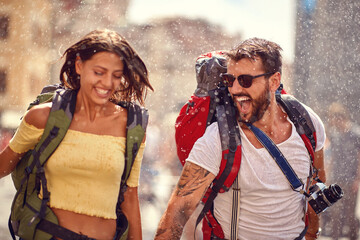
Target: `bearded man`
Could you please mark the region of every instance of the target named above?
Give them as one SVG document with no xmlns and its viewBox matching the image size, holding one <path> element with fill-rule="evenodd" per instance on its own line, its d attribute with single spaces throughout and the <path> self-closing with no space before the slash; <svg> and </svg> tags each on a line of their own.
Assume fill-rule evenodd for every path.
<svg viewBox="0 0 360 240">
<path fill-rule="evenodd" d="M 264 132 L 275 144 L 279 148 L 302 182 L 306 183 L 310 172 L 311 160 L 303 141 L 287 114 L 277 102 L 275 95 L 280 85 L 282 64 L 281 47 L 276 43 L 263 39 L 253 38 L 244 41 L 232 50 L 226 53 L 227 59 L 227 73 L 221 74 L 222 80 L 226 84 L 236 106 L 238 114 L 237 118 L 241 136 L 241 165 L 238 175 L 239 189 L 232 188 L 227 192 L 219 194 L 214 201 L 214 215 L 222 228 L 226 239 L 230 238 L 232 191 L 240 190 L 240 207 L 238 223 L 238 239 L 246 240 L 263 239 L 298 239 L 302 231 L 306 232 L 305 240 L 317 239 L 319 227 L 319 218 L 312 209 L 305 207 L 304 195 L 294 191 L 286 180 L 285 176 L 271 156 L 249 128 L 247 124 L 251 124 Z M 197 140 L 186 162 L 178 183 L 169 201 L 168 206 L 160 222 L 155 239 L 180 239 L 183 227 L 197 206 L 207 189 L 219 172 L 221 160 L 221 145 L 218 124 L 214 123 L 207 127 L 205 134 Z M 305 106 L 310 116 L 316 131 L 316 146 L 313 166 L 318 170 L 318 177 L 325 183 L 323 150 L 325 139 L 325 130 L 322 121 L 309 107 Z M 304 231 L 306 218 L 306 208 L 309 222 L 307 232 Z"/>
</svg>

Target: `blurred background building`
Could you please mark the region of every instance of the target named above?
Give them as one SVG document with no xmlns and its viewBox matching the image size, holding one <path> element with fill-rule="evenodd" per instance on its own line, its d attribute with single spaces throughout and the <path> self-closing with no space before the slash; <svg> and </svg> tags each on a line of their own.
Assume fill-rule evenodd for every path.
<svg viewBox="0 0 360 240">
<path fill-rule="evenodd" d="M 7 0 L 0 0 L 0 95 L 1 99 L 0 106 L 0 128 L 16 128 L 20 116 L 27 107 L 28 103 L 32 101 L 45 85 L 58 82 L 61 61 L 59 59 L 68 46 L 93 29 L 106 27 L 111 28 L 118 27 L 126 24 L 126 12 L 129 1 L 125 0 L 118 1 L 110 0 L 103 1 L 59 0 L 21 0 L 17 1 Z"/>
<path fill-rule="evenodd" d="M 1 1 L 0 10 L 0 99 L 0 127 L 11 128 L 16 127 L 17 121 L 13 121 L 13 117 L 18 117 L 17 111 L 23 110 L 25 105 L 32 100 L 42 86 L 49 78 L 49 62 L 50 60 L 49 49 L 51 41 L 51 25 L 49 20 L 51 16 L 51 4 L 47 1 L 41 0 L 16 2 L 10 0 L 6 1 Z"/>
<path fill-rule="evenodd" d="M 293 84 L 295 88 L 297 97 L 314 108 L 318 112 L 325 117 L 329 106 L 331 102 L 339 101 L 351 109 L 351 117 L 358 122 L 360 116 L 359 105 L 359 100 L 360 86 L 359 82 L 360 68 L 360 1 L 356 0 L 346 0 L 342 1 L 330 0 L 297 0 L 297 20 L 296 43 L 294 66 L 294 80 Z"/>
<path fill-rule="evenodd" d="M 67 47 L 92 30 L 98 28 L 107 28 L 116 30 L 126 37 L 146 63 L 149 70 L 150 80 L 155 89 L 155 93 L 149 92 L 146 104 L 150 112 L 150 120 L 147 137 L 147 146 L 143 163 L 140 187 L 144 234 L 144 239 L 152 239 L 158 220 L 163 212 L 171 190 L 181 170 L 181 166 L 176 156 L 174 136 L 174 124 L 177 113 L 193 92 L 196 86 L 194 66 L 196 58 L 205 52 L 230 48 L 243 39 L 242 34 L 229 34 L 219 25 L 212 24 L 203 19 L 191 19 L 180 17 L 155 19 L 144 24 L 133 24 L 127 20 L 127 11 L 132 0 L 0 0 L 0 150 L 11 137 L 28 105 L 41 90 L 43 86 L 59 82 L 59 73 L 62 61 L 61 56 Z M 296 0 L 296 46 L 294 62 L 284 62 L 283 79 L 287 90 L 320 113 L 322 118 L 326 118 L 326 108 L 332 102 L 338 99 L 350 107 L 353 119 L 358 119 L 360 86 L 357 79 L 360 72 L 359 40 L 360 36 L 360 2 L 356 0 Z M 6 202 L 0 208 L 0 239 L 8 240 L 7 220 L 14 191 L 10 177 L 0 181 L 0 203 Z"/>
<path fill-rule="evenodd" d="M 295 56 L 293 67 L 293 80 L 294 92 L 297 97 L 316 111 L 325 122 L 327 134 L 327 141 L 325 147 L 325 158 L 328 184 L 338 182 L 345 190 L 345 200 L 323 214 L 321 225 L 323 229 L 322 238 L 327 239 L 358 239 L 351 229 L 359 229 L 359 220 L 353 218 L 359 218 L 359 198 L 357 178 L 360 176 L 350 172 L 355 168 L 355 172 L 359 172 L 358 166 L 360 159 L 359 151 L 355 136 L 360 137 L 359 126 L 360 109 L 359 105 L 360 87 L 359 81 L 360 69 L 360 1 L 354 0 L 337 1 L 333 0 L 297 0 Z M 330 109 L 333 104 L 344 106 L 348 111 L 334 127 L 334 119 L 340 118 Z M 335 210 L 340 208 L 343 204 L 347 204 L 337 216 Z M 358 201 L 355 207 L 348 203 Z"/>
</svg>

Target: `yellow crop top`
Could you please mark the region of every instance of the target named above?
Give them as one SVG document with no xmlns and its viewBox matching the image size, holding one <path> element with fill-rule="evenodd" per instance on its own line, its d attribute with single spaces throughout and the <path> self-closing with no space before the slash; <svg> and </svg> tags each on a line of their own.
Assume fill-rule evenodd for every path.
<svg viewBox="0 0 360 240">
<path fill-rule="evenodd" d="M 120 185 L 121 177 L 124 169 L 125 137 L 117 137 L 106 135 L 99 135 L 81 132 L 69 129 L 63 140 L 45 165 L 45 173 L 48 183 L 48 189 L 50 193 L 50 207 L 52 207 L 92 216 L 102 217 L 108 219 L 116 219 L 116 215 L 115 211 Z M 25 152 L 33 148 L 42 136 L 43 130 L 28 124 L 23 119 L 9 145 L 14 152 L 21 153 Z M 136 158 L 129 177 L 126 184 L 131 187 L 138 187 L 141 163 L 145 146 L 143 142 Z"/>
</svg>

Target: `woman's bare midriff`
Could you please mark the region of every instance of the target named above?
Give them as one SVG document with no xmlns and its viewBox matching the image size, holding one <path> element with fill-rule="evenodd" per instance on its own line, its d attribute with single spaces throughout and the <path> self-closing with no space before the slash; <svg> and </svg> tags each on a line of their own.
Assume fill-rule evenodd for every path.
<svg viewBox="0 0 360 240">
<path fill-rule="evenodd" d="M 57 217 L 59 222 L 59 225 L 79 234 L 85 235 L 91 238 L 94 238 L 98 240 L 113 240 L 116 230 L 116 219 L 108 219 L 80 214 L 65 210 L 60 209 L 52 208 L 53 211 Z"/>
</svg>

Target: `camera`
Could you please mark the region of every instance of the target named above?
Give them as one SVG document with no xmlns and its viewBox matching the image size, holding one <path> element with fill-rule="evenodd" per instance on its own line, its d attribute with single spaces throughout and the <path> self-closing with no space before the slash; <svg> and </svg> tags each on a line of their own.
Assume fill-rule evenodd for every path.
<svg viewBox="0 0 360 240">
<path fill-rule="evenodd" d="M 324 183 L 319 183 L 319 182 L 314 185 L 310 187 L 308 200 L 309 204 L 317 214 L 318 214 L 325 211 L 325 210 L 336 202 L 343 197 L 343 191 L 339 185 L 335 184 L 331 184 L 331 185 L 327 187 Z"/>
</svg>

